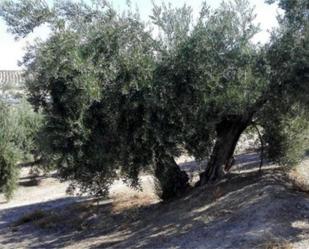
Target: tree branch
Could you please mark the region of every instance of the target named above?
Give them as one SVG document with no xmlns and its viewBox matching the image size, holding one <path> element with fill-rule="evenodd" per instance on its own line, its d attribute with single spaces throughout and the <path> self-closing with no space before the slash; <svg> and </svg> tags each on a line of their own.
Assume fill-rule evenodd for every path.
<svg viewBox="0 0 309 249">
<path fill-rule="evenodd" d="M 261 174 L 262 165 L 263 167 L 264 155 L 264 144 L 262 136 L 260 132 L 260 131 L 255 123 L 252 123 L 252 124 L 256 130 L 258 134 L 261 145 L 261 150 L 260 155 L 261 161 L 260 159 L 259 171 Z"/>
</svg>

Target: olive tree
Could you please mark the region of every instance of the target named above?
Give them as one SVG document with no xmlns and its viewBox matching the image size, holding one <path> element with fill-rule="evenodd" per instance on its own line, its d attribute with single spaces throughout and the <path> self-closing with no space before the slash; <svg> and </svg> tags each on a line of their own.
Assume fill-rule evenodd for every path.
<svg viewBox="0 0 309 249">
<path fill-rule="evenodd" d="M 129 11 L 120 14 L 107 2 L 94 1 L 93 5 L 69 2 L 56 2 L 52 7 L 42 0 L 15 1 L 2 3 L 0 14 L 6 21 L 10 30 L 18 37 L 26 36 L 37 26 L 48 24 L 51 31 L 50 37 L 30 47 L 24 59 L 24 65 L 27 69 L 27 85 L 30 101 L 38 109 L 42 108 L 46 121 L 41 132 L 46 140 L 44 147 L 51 160 L 56 163 L 62 177 L 73 182 L 72 189 L 76 187 L 96 195 L 106 194 L 113 180 L 121 174 L 132 186 L 138 186 L 138 176 L 141 171 L 151 170 L 160 181 L 164 199 L 180 194 L 187 188 L 188 176 L 176 165 L 175 158 L 185 151 L 199 159 L 208 159 L 206 170 L 201 175 L 200 184 L 218 179 L 223 173 L 223 166 L 232 156 L 240 136 L 251 125 L 262 127 L 269 157 L 282 159 L 292 141 L 287 136 L 294 116 L 300 119 L 295 126 L 306 130 L 308 99 L 308 8 L 306 1 L 281 1 L 280 6 L 287 12 L 281 17 L 280 28 L 273 33 L 271 41 L 264 46 L 252 43 L 252 39 L 259 29 L 254 23 L 254 10 L 246 0 L 236 0 L 232 2 L 224 2 L 214 11 L 203 3 L 199 18 L 193 20 L 191 7 L 174 8 L 170 5 L 154 6 L 151 25 L 146 25 L 136 12 Z M 277 144 L 278 151 L 270 151 Z M 282 127 L 282 133 L 273 131 Z"/>
<path fill-rule="evenodd" d="M 251 125 L 263 128 L 263 138 L 269 158 L 286 165 L 286 158 L 292 156 L 293 146 L 299 145 L 297 137 L 293 135 L 296 128 L 303 138 L 308 131 L 308 119 L 308 63 L 308 5 L 305 1 L 281 2 L 280 6 L 286 10 L 285 15 L 280 18 L 280 28 L 274 31 L 270 42 L 264 46 L 252 43 L 252 39 L 259 29 L 253 22 L 255 16 L 252 8 L 248 5 L 248 1 L 236 1 L 232 3 L 224 3 L 215 11 L 204 11 L 202 15 L 188 36 L 180 43 L 175 51 L 161 64 L 162 78 L 169 90 L 168 93 L 177 93 L 177 97 L 171 100 L 184 119 L 183 142 L 188 151 L 198 158 L 209 158 L 205 172 L 201 174 L 199 183 L 203 184 L 217 179 L 224 173 L 223 166 L 230 161 L 240 136 Z M 298 152 L 294 156 L 302 156 L 304 149 L 299 147 Z M 297 117 L 300 122 L 291 122 Z M 287 161 L 297 162 L 296 158 Z"/>
<path fill-rule="evenodd" d="M 96 2 L 92 7 L 82 3 L 58 2 L 51 9 L 44 1 L 24 1 L 19 3 L 5 2 L 2 6 L 2 15 L 10 26 L 10 30 L 18 36 L 25 36 L 40 24 L 47 23 L 51 29 L 51 34 L 47 41 L 38 43 L 30 47 L 24 59 L 24 64 L 27 68 L 27 85 L 30 101 L 37 109 L 42 108 L 46 121 L 41 133 L 45 141 L 42 146 L 47 157 L 58 166 L 61 177 L 72 182 L 71 189 L 76 189 L 96 195 L 103 195 L 107 193 L 108 187 L 120 173 L 132 186 L 138 186 L 138 176 L 141 171 L 152 171 L 157 177 L 161 184 L 163 200 L 186 190 L 188 177 L 179 168 L 174 159 L 181 152 L 179 147 L 180 139 L 179 125 L 174 121 L 175 115 L 169 112 L 159 90 L 154 85 L 154 76 L 157 65 L 166 49 L 162 49 L 159 42 L 152 38 L 150 31 L 134 12 L 119 14 L 107 3 Z"/>
</svg>

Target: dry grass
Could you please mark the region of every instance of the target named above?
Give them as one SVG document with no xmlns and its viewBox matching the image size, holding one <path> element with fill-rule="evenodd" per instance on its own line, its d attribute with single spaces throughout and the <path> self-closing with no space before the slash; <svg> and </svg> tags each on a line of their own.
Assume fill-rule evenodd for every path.
<svg viewBox="0 0 309 249">
<path fill-rule="evenodd" d="M 121 215 L 121 219 L 130 221 L 139 217 L 139 213 L 140 207 L 146 206 L 155 202 L 156 201 L 152 195 L 142 194 L 127 195 L 127 196 L 121 194 L 116 197 L 110 205 L 101 205 L 94 200 L 87 201 L 80 203 L 76 203 L 66 208 L 65 212 L 60 212 L 49 210 L 44 211 L 39 209 L 28 213 L 24 215 L 13 225 L 13 229 L 17 229 L 18 226 L 29 224 L 39 227 L 41 229 L 59 229 L 57 228 L 79 231 L 90 228 L 99 227 L 104 229 L 108 223 L 111 227 L 114 222 L 113 215 Z"/>
<path fill-rule="evenodd" d="M 292 169 L 289 174 L 289 178 L 292 184 L 294 189 L 298 191 L 309 193 L 309 180 L 300 172 L 296 169 Z"/>
<path fill-rule="evenodd" d="M 153 195 L 151 195 L 140 193 L 142 194 L 136 194 L 128 196 L 127 197 L 123 195 L 124 196 L 116 196 L 118 197 L 114 199 L 112 203 L 112 212 L 115 213 L 120 213 L 127 210 L 132 209 L 133 209 L 149 205 L 154 203 L 158 201 Z"/>
<path fill-rule="evenodd" d="M 266 242 L 262 245 L 261 249 L 293 249 L 293 247 L 290 242 L 286 241 L 280 241 L 272 240 L 267 242 Z"/>
<path fill-rule="evenodd" d="M 84 222 L 91 216 L 95 213 L 95 206 L 93 202 L 83 202 L 83 203 L 72 205 L 66 212 L 62 213 L 61 212 L 37 210 L 30 212 L 24 215 L 19 219 L 15 222 L 13 226 L 15 227 L 30 223 L 37 226 L 42 229 L 55 229 L 59 227 L 64 227 L 73 229 L 78 230 L 82 230 L 85 226 Z"/>
</svg>

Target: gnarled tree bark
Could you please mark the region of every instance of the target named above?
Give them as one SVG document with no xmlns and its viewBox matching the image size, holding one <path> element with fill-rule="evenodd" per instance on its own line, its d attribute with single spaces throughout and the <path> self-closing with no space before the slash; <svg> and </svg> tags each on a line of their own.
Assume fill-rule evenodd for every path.
<svg viewBox="0 0 309 249">
<path fill-rule="evenodd" d="M 155 175 L 159 182 L 160 183 L 161 193 L 160 197 L 164 200 L 167 200 L 181 195 L 185 192 L 189 185 L 188 182 L 189 179 L 187 174 L 179 168 L 173 157 L 167 155 L 163 153 L 159 153 L 161 154 L 156 158 L 155 167 Z"/>
<path fill-rule="evenodd" d="M 219 178 L 224 174 L 223 167 L 232 157 L 238 141 L 242 133 L 249 125 L 251 120 L 251 116 L 231 116 L 224 119 L 217 125 L 216 130 L 217 136 L 215 144 L 209 161 L 207 164 L 205 171 L 200 174 L 200 180 L 198 185 L 203 185 L 210 182 L 213 182 Z"/>
</svg>

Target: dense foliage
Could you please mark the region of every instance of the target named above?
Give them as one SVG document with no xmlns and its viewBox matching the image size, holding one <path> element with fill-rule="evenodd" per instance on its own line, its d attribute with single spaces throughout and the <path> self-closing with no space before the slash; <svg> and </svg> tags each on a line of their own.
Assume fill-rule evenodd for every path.
<svg viewBox="0 0 309 249">
<path fill-rule="evenodd" d="M 268 158 L 283 164 L 296 163 L 303 155 L 306 136 L 298 135 L 308 133 L 308 82 L 309 60 L 308 3 L 304 0 L 283 0 L 278 3 L 286 12 L 280 19 L 280 27 L 274 31 L 270 42 L 264 46 L 252 43 L 252 39 L 259 30 L 254 23 L 254 11 L 245 0 L 236 0 L 232 2 L 224 2 L 214 11 L 203 3 L 199 18 L 194 22 L 191 7 L 174 8 L 170 5 L 154 6 L 150 26 L 141 21 L 138 14 L 130 10 L 120 14 L 106 1 L 98 1 L 90 4 L 58 1 L 52 7 L 42 0 L 13 1 L 6 1 L 1 5 L 0 14 L 6 21 L 10 30 L 18 37 L 23 37 L 32 32 L 35 27 L 47 23 L 51 30 L 50 37 L 31 46 L 23 61 L 27 69 L 27 87 L 30 101 L 37 110 L 42 110 L 46 119 L 40 134 L 45 139 L 41 147 L 49 161 L 57 165 L 61 177 L 72 182 L 71 189 L 98 195 L 106 194 L 109 186 L 116 177 L 123 176 L 132 186 L 138 186 L 138 176 L 141 171 L 151 171 L 156 175 L 162 187 L 162 198 L 167 199 L 186 190 L 188 178 L 175 162 L 175 157 L 185 152 L 199 159 L 208 159 L 208 164 L 201 176 L 201 184 L 217 179 L 224 172 L 222 166 L 228 162 L 233 155 L 239 137 L 252 125 L 262 127 Z"/>
<path fill-rule="evenodd" d="M 278 18 L 280 25 L 278 29 L 273 32 L 271 42 L 267 48 L 267 61 L 271 70 L 269 77 L 271 81 L 270 90 L 267 95 L 269 100 L 269 104 L 264 106 L 259 117 L 264 128 L 265 138 L 268 144 L 267 152 L 270 159 L 285 165 L 295 165 L 303 158 L 305 150 L 309 148 L 308 108 L 309 84 L 309 17 L 308 15 L 309 5 L 308 1 L 304 0 L 293 1 L 289 0 L 280 0 L 278 5 L 285 11 L 285 15 Z"/>
</svg>

